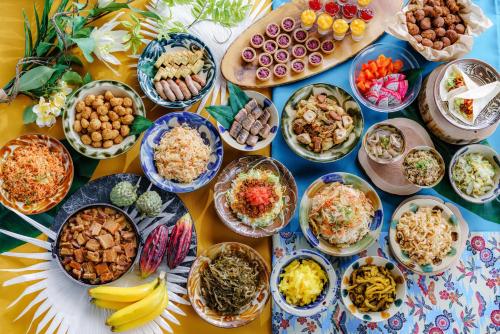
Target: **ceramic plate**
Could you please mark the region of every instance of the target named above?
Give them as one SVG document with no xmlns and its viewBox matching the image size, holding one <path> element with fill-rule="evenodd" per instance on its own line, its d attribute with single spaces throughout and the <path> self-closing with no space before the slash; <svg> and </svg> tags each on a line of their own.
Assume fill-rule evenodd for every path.
<svg viewBox="0 0 500 334">
<path fill-rule="evenodd" d="M 97 80 L 89 83 L 81 87 L 72 95 L 68 98 L 66 104 L 62 119 L 63 128 L 66 138 L 74 149 L 83 155 L 95 159 L 107 159 L 115 157 L 124 153 L 131 149 L 139 137 L 135 135 L 129 135 L 119 144 L 115 144 L 109 148 L 95 148 L 82 142 L 78 133 L 72 128 L 75 120 L 75 108 L 76 104 L 90 94 L 99 95 L 108 90 L 118 97 L 128 97 L 132 99 L 133 103 L 133 107 L 135 115 L 140 115 L 146 117 L 146 113 L 144 105 L 139 95 L 129 86 L 119 81 L 105 80 Z"/>
<path fill-rule="evenodd" d="M 396 259 L 406 267 L 417 274 L 426 275 L 433 273 L 439 273 L 445 270 L 461 256 L 461 245 L 464 238 L 468 238 L 462 232 L 459 220 L 455 214 L 440 200 L 434 197 L 429 196 L 427 197 L 411 198 L 400 205 L 393 214 L 391 221 L 389 232 L 389 244 Z M 408 211 L 416 212 L 420 207 L 430 207 L 437 208 L 441 210 L 447 223 L 450 224 L 453 241 L 451 250 L 448 253 L 440 262 L 422 265 L 418 264 L 410 258 L 408 254 L 402 251 L 399 244 L 396 239 L 396 229 L 402 214 Z"/>
<path fill-rule="evenodd" d="M 363 321 L 374 322 L 380 322 L 388 319 L 397 313 L 406 297 L 406 286 L 403 273 L 401 271 L 395 264 L 384 258 L 376 256 L 368 256 L 357 259 L 349 266 L 344 273 L 341 284 L 341 297 L 344 304 L 351 314 Z M 387 268 L 391 273 L 396 283 L 396 296 L 395 300 L 387 310 L 376 312 L 361 312 L 352 302 L 347 290 L 349 282 L 349 278 L 354 270 L 365 265 L 374 265 Z"/>
<path fill-rule="evenodd" d="M 357 254 L 366 249 L 378 239 L 382 225 L 383 219 L 383 210 L 381 201 L 378 195 L 368 182 L 355 175 L 348 173 L 338 172 L 324 175 L 316 180 L 308 187 L 303 196 L 300 205 L 299 218 L 302 231 L 304 235 L 310 244 L 325 253 L 335 256 L 351 256 Z M 315 235 L 309 223 L 309 215 L 314 195 L 324 187 L 333 182 L 339 182 L 347 185 L 351 185 L 355 188 L 363 192 L 370 200 L 373 206 L 375 212 L 371 222 L 369 224 L 369 232 L 359 241 L 347 247 L 339 247 L 331 244 L 322 238 Z"/>
<path fill-rule="evenodd" d="M 215 326 L 225 328 L 233 328 L 242 326 L 256 319 L 262 311 L 269 297 L 269 267 L 257 251 L 246 245 L 235 242 L 226 242 L 211 246 L 200 254 L 194 263 L 189 274 L 188 281 L 188 293 L 191 304 L 198 315 L 206 321 Z M 207 306 L 201 293 L 201 275 L 209 263 L 218 255 L 224 252 L 237 252 L 245 254 L 251 262 L 258 266 L 261 272 L 259 284 L 259 290 L 248 308 L 245 309 L 241 314 L 234 316 L 227 316 L 221 315 L 212 310 Z"/>
<path fill-rule="evenodd" d="M 210 90 L 214 82 L 216 71 L 216 65 L 212 54 L 209 48 L 199 39 L 191 35 L 184 33 L 170 33 L 168 39 L 154 40 L 149 43 L 144 50 L 139 59 L 137 70 L 137 75 L 141 88 L 151 101 L 166 108 L 185 108 L 190 106 L 205 96 Z M 150 71 L 156 72 L 154 64 L 161 54 L 167 51 L 182 50 L 186 49 L 192 51 L 201 50 L 205 50 L 203 58 L 205 63 L 199 75 L 206 79 L 206 84 L 198 94 L 187 100 L 170 102 L 161 98 L 154 88 L 152 77 Z"/>
<path fill-rule="evenodd" d="M 279 126 L 279 115 L 277 111 L 276 107 L 273 102 L 264 95 L 260 93 L 253 91 L 246 90 L 245 92 L 249 98 L 256 100 L 260 106 L 263 106 L 262 109 L 268 107 L 270 111 L 271 115 L 270 119 L 268 123 L 271 127 L 271 131 L 268 137 L 263 140 L 259 140 L 255 146 L 243 145 L 238 143 L 229 133 L 229 129 L 225 129 L 218 121 L 217 123 L 217 127 L 224 141 L 232 147 L 238 150 L 247 152 L 259 150 L 271 144 L 275 137 Z"/>
<path fill-rule="evenodd" d="M 273 268 L 271 276 L 271 293 L 275 302 L 279 305 L 280 308 L 290 314 L 301 317 L 308 317 L 327 310 L 332 305 L 336 295 L 338 284 L 338 278 L 332 265 L 325 257 L 316 251 L 306 249 L 302 249 L 293 252 L 289 255 L 280 258 Z M 324 286 L 322 291 L 315 301 L 310 304 L 303 306 L 290 305 L 286 300 L 286 298 L 279 290 L 279 285 L 281 281 L 280 275 L 283 273 L 285 268 L 294 260 L 303 260 L 305 259 L 309 259 L 318 263 L 325 272 L 328 278 L 328 280 Z"/>
<path fill-rule="evenodd" d="M 42 144 L 48 146 L 49 150 L 61 157 L 65 173 L 59 185 L 56 193 L 51 197 L 35 203 L 28 204 L 11 199 L 8 192 L 3 187 L 3 179 L 0 177 L 0 202 L 4 205 L 19 211 L 25 214 L 37 214 L 45 212 L 51 209 L 64 199 L 70 189 L 73 180 L 74 172 L 74 168 L 71 156 L 62 143 L 56 139 L 43 134 L 30 134 L 28 135 L 23 135 L 6 143 L 0 150 L 0 165 L 10 156 L 11 156 L 18 147 L 25 146 L 36 143 Z"/>
<path fill-rule="evenodd" d="M 189 112 L 173 112 L 165 115 L 157 119 L 151 127 L 146 132 L 142 141 L 140 154 L 141 166 L 146 176 L 158 187 L 166 191 L 180 193 L 191 192 L 204 186 L 214 178 L 222 164 L 223 152 L 223 146 L 219 135 L 215 127 L 206 119 L 196 114 Z M 172 180 L 168 180 L 159 175 L 154 160 L 154 150 L 164 134 L 174 128 L 184 124 L 198 131 L 205 144 L 210 146 L 211 152 L 207 170 L 203 173 L 191 183 L 182 183 Z"/>
<path fill-rule="evenodd" d="M 469 202 L 480 204 L 489 202 L 497 198 L 500 193 L 500 157 L 491 146 L 477 144 L 469 145 L 462 148 L 455 153 L 450 162 L 448 172 L 449 178 L 455 192 L 464 199 Z M 458 188 L 452 176 L 452 172 L 459 158 L 464 155 L 471 153 L 478 153 L 491 163 L 495 170 L 494 183 L 496 186 L 482 196 L 478 197 L 473 197 L 465 193 Z"/>
<path fill-rule="evenodd" d="M 297 203 L 297 187 L 293 176 L 287 168 L 278 161 L 270 157 L 256 156 L 243 156 L 231 162 L 220 174 L 217 179 L 214 190 L 214 199 L 217 212 L 224 224 L 237 233 L 249 237 L 262 237 L 269 236 L 277 232 L 286 226 L 294 215 Z M 227 191 L 231 188 L 233 180 L 241 173 L 247 172 L 253 168 L 269 170 L 279 175 L 281 185 L 285 187 L 284 194 L 284 207 L 280 215 L 274 221 L 272 225 L 264 228 L 253 228 L 243 223 L 233 212 L 229 205 L 226 195 Z"/>
<path fill-rule="evenodd" d="M 294 92 L 285 105 L 281 118 L 282 132 L 284 138 L 291 150 L 299 156 L 312 161 L 319 162 L 332 162 L 340 159 L 344 157 L 352 151 L 360 140 L 364 125 L 363 117 L 360 106 L 351 95 L 341 88 L 327 84 L 319 83 L 306 86 Z M 313 94 L 317 95 L 323 93 L 336 100 L 353 119 L 354 123 L 354 129 L 343 143 L 336 145 L 329 150 L 322 153 L 316 153 L 307 149 L 297 141 L 297 136 L 292 129 L 292 123 L 296 114 L 296 106 L 302 100 L 306 100 Z"/>
<path fill-rule="evenodd" d="M 161 197 L 163 204 L 161 212 L 157 217 L 153 218 L 142 217 L 138 212 L 133 204 L 131 207 L 120 208 L 127 213 L 139 230 L 140 236 L 143 242 L 154 228 L 161 224 L 167 225 L 170 232 L 178 219 L 188 212 L 183 203 L 177 195 L 163 190 L 152 184 L 147 178 L 132 174 L 116 174 L 105 176 L 89 182 L 78 190 L 65 201 L 55 218 L 54 223 L 51 229 L 57 232 L 69 216 L 83 206 L 99 203 L 106 203 L 111 204 L 109 197 L 112 188 L 118 183 L 123 181 L 127 181 L 137 186 L 137 193 L 140 194 L 148 190 L 156 191 Z M 166 266 L 166 261 L 162 261 L 160 266 L 156 272 L 164 271 L 173 276 L 179 275 L 183 277 L 184 281 L 178 280 L 178 284 L 186 288 L 185 281 L 188 275 L 188 270 L 196 256 L 197 248 L 197 237 L 194 225 L 190 242 L 190 249 L 186 259 L 178 268 L 171 270 Z M 129 273 L 123 275 L 119 280 L 131 282 L 129 285 L 140 284 L 139 256 L 137 256 L 136 261 Z M 141 247 L 138 247 L 138 255 L 141 251 Z"/>
</svg>

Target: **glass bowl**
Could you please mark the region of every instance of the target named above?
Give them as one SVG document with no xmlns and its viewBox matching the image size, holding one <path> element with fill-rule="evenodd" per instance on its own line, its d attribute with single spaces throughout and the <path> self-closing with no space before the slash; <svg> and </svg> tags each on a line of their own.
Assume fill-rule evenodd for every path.
<svg viewBox="0 0 500 334">
<path fill-rule="evenodd" d="M 372 110 L 380 112 L 394 112 L 404 109 L 414 101 L 418 95 L 421 87 L 422 79 L 422 74 L 419 72 L 417 79 L 409 86 L 405 97 L 400 105 L 384 107 L 382 106 L 377 106 L 365 98 L 356 85 L 356 79 L 361 69 L 362 65 L 370 60 L 376 60 L 379 55 L 382 54 L 395 60 L 398 59 L 402 60 L 404 64 L 402 71 L 413 69 L 418 69 L 420 66 L 418 62 L 412 54 L 407 50 L 401 47 L 392 44 L 378 43 L 370 46 L 361 51 L 354 59 L 351 65 L 349 79 L 351 88 L 355 96 L 363 105 Z"/>
</svg>

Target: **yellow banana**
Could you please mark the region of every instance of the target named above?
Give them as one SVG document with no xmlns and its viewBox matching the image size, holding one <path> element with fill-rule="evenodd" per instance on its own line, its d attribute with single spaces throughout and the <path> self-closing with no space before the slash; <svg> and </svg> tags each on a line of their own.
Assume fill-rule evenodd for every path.
<svg viewBox="0 0 500 334">
<path fill-rule="evenodd" d="M 118 326 L 131 321 L 141 318 L 150 313 L 154 310 L 161 304 L 164 295 L 166 291 L 166 286 L 165 279 L 160 279 L 160 284 L 149 294 L 145 298 L 119 310 L 114 313 L 107 319 L 106 324 L 109 326 Z"/>
<path fill-rule="evenodd" d="M 135 328 L 142 326 L 147 323 L 153 320 L 159 316 L 167 306 L 168 302 L 168 297 L 166 289 L 163 294 L 161 303 L 152 311 L 146 315 L 140 318 L 125 323 L 117 326 L 113 326 L 111 330 L 114 332 L 121 332 L 128 331 Z"/>
<path fill-rule="evenodd" d="M 118 310 L 130 305 L 131 305 L 131 302 L 119 302 L 106 300 L 98 299 L 92 299 L 91 302 L 95 304 L 97 307 L 114 310 Z"/>
<path fill-rule="evenodd" d="M 111 301 L 122 302 L 134 302 L 142 299 L 153 291 L 155 287 L 157 287 L 159 283 L 159 279 L 158 278 L 150 282 L 142 285 L 131 287 L 114 287 L 102 286 L 90 289 L 89 294 L 92 298 Z"/>
</svg>

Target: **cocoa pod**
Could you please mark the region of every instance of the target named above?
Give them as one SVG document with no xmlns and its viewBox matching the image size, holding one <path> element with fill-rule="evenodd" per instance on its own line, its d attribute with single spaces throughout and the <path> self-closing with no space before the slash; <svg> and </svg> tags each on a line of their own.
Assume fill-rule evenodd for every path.
<svg viewBox="0 0 500 334">
<path fill-rule="evenodd" d="M 168 242 L 167 251 L 167 263 L 170 269 L 173 269 L 179 265 L 184 260 L 188 253 L 190 246 L 191 241 L 192 231 L 193 222 L 189 213 L 185 213 L 176 223 L 172 231 Z"/>
<path fill-rule="evenodd" d="M 168 242 L 168 227 L 165 225 L 159 225 L 151 232 L 147 238 L 141 253 L 140 264 L 140 269 L 142 278 L 145 278 L 154 273 L 157 269 L 161 263 L 166 251 Z"/>
</svg>

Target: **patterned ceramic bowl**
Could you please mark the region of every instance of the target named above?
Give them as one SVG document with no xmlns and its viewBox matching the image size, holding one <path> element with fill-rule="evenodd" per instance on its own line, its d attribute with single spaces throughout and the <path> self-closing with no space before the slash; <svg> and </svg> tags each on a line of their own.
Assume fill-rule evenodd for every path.
<svg viewBox="0 0 500 334">
<path fill-rule="evenodd" d="M 177 109 L 183 109 L 192 105 L 204 97 L 211 89 L 215 79 L 216 71 L 216 64 L 209 48 L 199 39 L 189 34 L 183 33 L 171 33 L 168 39 L 156 40 L 151 41 L 146 47 L 140 57 L 138 63 L 137 72 L 138 80 L 142 89 L 151 101 L 166 108 Z M 167 51 L 183 50 L 186 49 L 191 51 L 204 50 L 203 59 L 205 63 L 199 75 L 206 79 L 206 84 L 201 90 L 198 95 L 196 95 L 187 100 L 175 101 L 164 100 L 156 91 L 153 84 L 153 80 L 156 70 L 154 64 L 161 54 Z"/>
<path fill-rule="evenodd" d="M 439 273 L 447 269 L 453 263 L 461 257 L 461 251 L 462 238 L 468 237 L 463 234 L 459 221 L 453 212 L 441 201 L 437 198 L 427 197 L 409 200 L 400 205 L 393 214 L 390 226 L 389 235 L 389 244 L 394 257 L 402 264 L 410 270 L 418 274 L 425 275 Z M 403 251 L 398 241 L 398 236 L 397 227 L 403 214 L 409 211 L 415 212 L 421 207 L 429 207 L 441 211 L 444 218 L 449 225 L 452 239 L 452 244 L 450 250 L 443 259 L 436 260 L 432 263 L 421 265 L 409 257 L 409 254 Z"/>
<path fill-rule="evenodd" d="M 453 188 L 458 195 L 469 202 L 480 204 L 489 202 L 497 198 L 500 194 L 500 157 L 492 147 L 486 145 L 476 144 L 472 144 L 464 147 L 457 151 L 450 161 L 448 172 L 451 185 L 452 184 Z M 494 181 L 495 186 L 492 189 L 481 196 L 477 197 L 470 196 L 459 189 L 453 177 L 453 171 L 455 168 L 458 159 L 463 156 L 472 153 L 481 154 L 486 160 L 488 160 L 495 170 Z"/>
<path fill-rule="evenodd" d="M 242 326 L 256 319 L 262 311 L 269 297 L 269 267 L 257 251 L 246 245 L 235 242 L 225 242 L 211 246 L 200 254 L 193 264 L 190 271 L 187 285 L 188 295 L 192 306 L 199 316 L 206 321 L 215 326 L 225 328 L 233 328 Z M 207 306 L 201 292 L 201 275 L 211 261 L 220 254 L 227 252 L 237 252 L 244 255 L 259 268 L 260 272 L 259 283 L 259 289 L 255 297 L 248 307 L 239 314 L 234 316 L 222 315 L 211 309 Z"/>
<path fill-rule="evenodd" d="M 271 100 L 264 95 L 255 91 L 245 90 L 245 92 L 249 98 L 253 98 L 264 108 L 269 107 L 271 114 L 270 118 L 269 123 L 271 127 L 271 132 L 267 138 L 263 140 L 259 140 L 255 146 L 243 145 L 238 143 L 229 133 L 229 129 L 225 129 L 218 121 L 217 123 L 217 127 L 221 136 L 226 143 L 237 150 L 249 152 L 259 150 L 271 144 L 275 137 L 279 126 L 279 115 L 275 105 Z"/>
<path fill-rule="evenodd" d="M 219 175 L 214 190 L 214 198 L 216 210 L 218 215 L 225 225 L 235 232 L 248 237 L 262 237 L 269 236 L 279 231 L 286 226 L 294 215 L 297 203 L 297 187 L 293 176 L 287 168 L 278 161 L 273 158 L 253 155 L 251 156 L 243 156 L 233 161 L 227 166 L 223 170 Z M 231 189 L 233 181 L 240 173 L 245 173 L 254 168 L 268 170 L 279 176 L 281 185 L 283 186 L 283 208 L 279 216 L 276 217 L 271 225 L 263 228 L 253 227 L 243 223 L 231 209 L 227 199 L 227 191 Z"/>
<path fill-rule="evenodd" d="M 106 91 L 111 91 L 115 96 L 132 98 L 133 104 L 134 114 L 146 117 L 146 112 L 142 100 L 136 91 L 129 86 L 119 81 L 107 80 L 97 80 L 89 83 L 81 87 L 72 95 L 67 100 L 62 119 L 63 128 L 66 138 L 74 149 L 83 155 L 95 159 L 107 159 L 115 157 L 124 153 L 131 149 L 140 136 L 129 135 L 119 144 L 115 144 L 109 148 L 95 148 L 82 142 L 78 133 L 74 130 L 73 126 L 75 119 L 75 110 L 76 104 L 90 94 L 97 95 L 102 94 Z"/>
<path fill-rule="evenodd" d="M 299 215 L 300 225 L 303 233 L 310 244 L 325 253 L 335 256 L 351 256 L 361 252 L 378 240 L 383 220 L 383 210 L 382 203 L 378 195 L 368 182 L 357 176 L 349 173 L 337 172 L 324 175 L 316 180 L 308 187 L 303 196 L 300 205 Z M 309 220 L 309 215 L 311 210 L 313 197 L 324 187 L 333 182 L 337 182 L 351 186 L 363 192 L 370 201 L 374 210 L 374 214 L 372 219 L 368 226 L 369 230 L 361 239 L 352 245 L 344 246 L 333 245 L 321 237 L 319 237 L 314 233 Z"/>
<path fill-rule="evenodd" d="M 351 314 L 363 321 L 372 322 L 378 322 L 386 320 L 396 314 L 406 297 L 406 285 L 403 273 L 401 271 L 397 266 L 385 258 L 376 256 L 366 256 L 358 259 L 351 264 L 344 273 L 341 283 L 341 297 L 344 304 Z M 394 301 L 387 310 L 376 312 L 361 312 L 352 302 L 347 289 L 349 285 L 349 281 L 353 271 L 365 265 L 374 265 L 387 268 L 391 273 L 396 283 L 396 297 Z"/>
<path fill-rule="evenodd" d="M 146 132 L 142 141 L 140 154 L 141 166 L 146 176 L 158 187 L 164 190 L 176 193 L 180 193 L 191 192 L 204 186 L 214 178 L 222 164 L 223 152 L 223 146 L 219 135 L 215 127 L 206 119 L 194 113 L 188 112 L 174 112 L 165 115 L 157 119 L 154 123 Z M 167 180 L 160 175 L 157 170 L 154 159 L 154 150 L 164 134 L 172 129 L 182 125 L 186 125 L 193 129 L 197 129 L 205 144 L 210 146 L 211 152 L 207 168 L 208 169 L 191 183 L 182 183 L 172 180 Z"/>
<path fill-rule="evenodd" d="M 270 281 L 271 293 L 275 302 L 285 311 L 290 314 L 301 317 L 308 317 L 318 313 L 326 311 L 328 307 L 332 305 L 335 298 L 338 285 L 338 278 L 334 269 L 329 260 L 319 253 L 315 251 L 307 249 L 302 249 L 293 252 L 289 255 L 280 258 L 273 268 Z M 290 304 L 286 301 L 286 297 L 279 291 L 279 285 L 281 281 L 281 275 L 286 267 L 294 260 L 303 260 L 305 259 L 312 260 L 320 266 L 326 274 L 328 279 L 321 293 L 314 302 L 304 306 L 298 306 Z"/>
<path fill-rule="evenodd" d="M 301 157 L 312 161 L 325 163 L 336 161 L 346 156 L 355 148 L 361 137 L 363 131 L 364 123 L 363 117 L 360 106 L 351 95 L 341 88 L 327 84 L 319 83 L 306 86 L 301 88 L 292 94 L 285 105 L 281 118 L 282 134 L 286 142 L 292 151 Z M 342 108 L 353 118 L 354 128 L 345 141 L 322 153 L 316 153 L 309 150 L 297 140 L 297 135 L 293 132 L 292 125 L 296 112 L 296 107 L 301 100 L 307 100 L 311 95 L 325 93 L 329 97 L 335 99 Z"/>
<path fill-rule="evenodd" d="M 441 155 L 437 150 L 432 147 L 428 146 L 415 146 L 405 154 L 403 158 L 403 163 L 401 164 L 402 172 L 408 182 L 420 188 L 431 188 L 435 186 L 440 183 L 443 178 L 445 173 L 445 169 L 446 169 L 444 160 Z M 415 182 L 412 182 L 409 178 L 408 171 L 407 167 L 409 166 L 408 159 L 409 155 L 418 151 L 427 151 L 431 153 L 437 160 L 440 166 L 440 169 L 438 177 L 432 184 L 424 185 L 419 184 Z M 417 164 L 420 162 L 418 160 Z"/>
<path fill-rule="evenodd" d="M 62 201 L 67 194 L 72 184 L 74 173 L 74 168 L 72 159 L 68 151 L 61 142 L 56 139 L 46 135 L 38 134 L 30 134 L 28 135 L 23 135 L 6 143 L 0 150 L 0 170 L 1 172 L 1 166 L 6 159 L 13 154 L 18 147 L 27 146 L 36 143 L 46 145 L 50 151 L 60 156 L 65 170 L 64 176 L 60 181 L 57 191 L 54 195 L 41 201 L 29 204 L 17 201 L 11 198 L 9 194 L 3 187 L 3 179 L 0 174 L 0 202 L 4 205 L 19 211 L 25 214 L 38 214 L 48 211 Z"/>
</svg>

